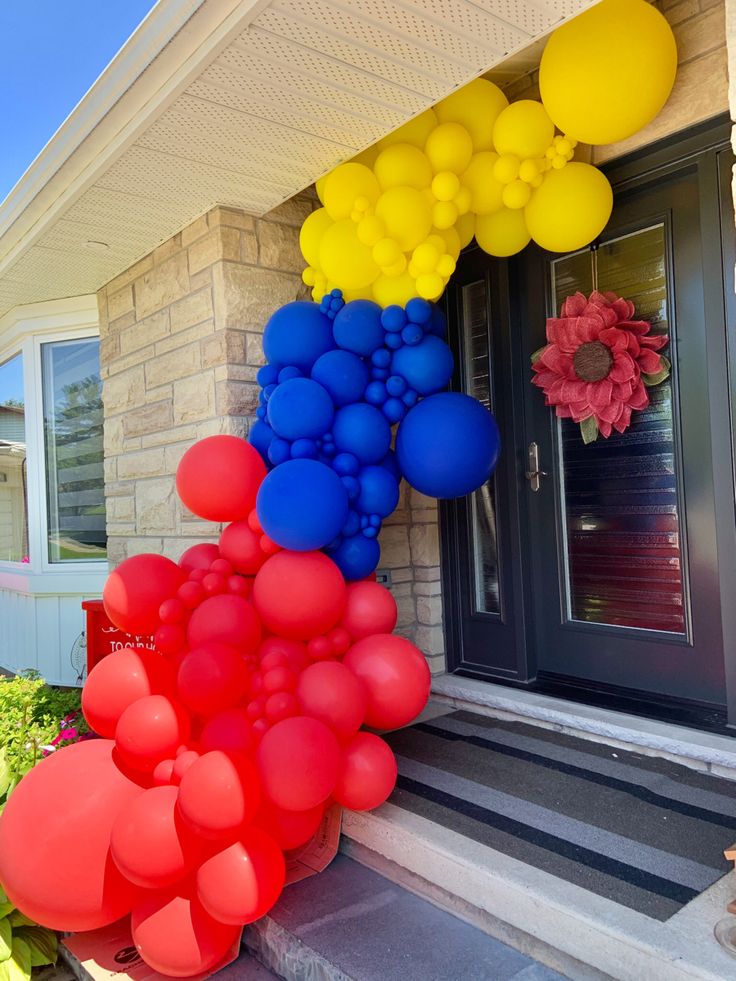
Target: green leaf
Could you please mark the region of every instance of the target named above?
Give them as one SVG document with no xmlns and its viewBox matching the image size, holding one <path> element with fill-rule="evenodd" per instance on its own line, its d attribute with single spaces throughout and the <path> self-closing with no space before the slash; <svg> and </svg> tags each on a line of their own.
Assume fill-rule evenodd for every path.
<svg viewBox="0 0 736 981">
<path fill-rule="evenodd" d="M 0 981 L 30 981 L 32 965 L 31 951 L 27 943 L 19 938 L 14 938 L 11 957 L 0 963 Z"/>
<path fill-rule="evenodd" d="M 12 772 L 8 761 L 5 746 L 0 747 L 0 796 L 5 795 L 12 778 Z"/>
<path fill-rule="evenodd" d="M 0 886 L 0 903 L 4 903 L 8 901 L 8 899 L 7 895 L 1 885 Z"/>
<path fill-rule="evenodd" d="M 646 374 L 642 373 L 641 377 L 644 384 L 649 387 L 659 384 L 669 377 L 671 370 L 671 363 L 666 356 L 660 355 L 662 366 L 659 372 L 651 374 Z"/>
<path fill-rule="evenodd" d="M 9 919 L 5 918 L 0 921 L 0 963 L 6 960 L 11 956 L 12 944 L 12 928 Z"/>
<path fill-rule="evenodd" d="M 547 346 L 547 344 L 533 352 L 530 358 L 531 364 L 534 365 L 539 359 L 541 357 Z"/>
<path fill-rule="evenodd" d="M 0 919 L 11 916 L 15 908 L 13 904 L 9 901 L 4 902 L 0 902 Z M 11 923 L 12 926 L 12 920 Z"/>
<path fill-rule="evenodd" d="M 597 439 L 599 432 L 598 426 L 594 416 L 589 416 L 580 423 L 580 429 L 584 444 L 589 444 Z"/>
<path fill-rule="evenodd" d="M 17 932 L 16 936 L 27 944 L 30 951 L 32 968 L 56 963 L 58 952 L 58 939 L 55 932 L 45 927 L 36 925 L 20 927 Z"/>
<path fill-rule="evenodd" d="M 13 912 L 11 912 L 8 918 L 12 927 L 33 926 L 37 926 L 36 922 L 26 916 L 21 911 L 14 908 Z"/>
</svg>

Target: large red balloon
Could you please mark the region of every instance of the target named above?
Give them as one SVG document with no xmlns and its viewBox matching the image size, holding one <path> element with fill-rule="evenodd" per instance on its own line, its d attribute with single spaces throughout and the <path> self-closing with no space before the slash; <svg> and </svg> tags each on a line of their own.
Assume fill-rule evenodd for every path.
<svg viewBox="0 0 736 981">
<path fill-rule="evenodd" d="M 365 724 L 371 728 L 382 729 L 398 728 L 412 721 L 424 708 L 429 697 L 431 678 L 426 659 L 415 646 L 403 638 L 389 634 L 376 634 L 358 641 L 346 654 L 343 663 L 363 681 L 366 687 L 368 700 Z"/>
<path fill-rule="evenodd" d="M 112 760 L 114 743 L 109 740 L 96 739 L 75 744 L 56 752 L 44 760 L 26 775 L 10 797 L 0 820 L 0 880 L 11 901 L 29 917 L 52 929 L 66 931 L 92 930 L 113 922 L 130 911 L 140 894 L 140 890 L 121 875 L 110 854 L 111 828 L 120 810 L 142 794 L 143 789 L 120 772 Z"/>
<path fill-rule="evenodd" d="M 189 740 L 190 726 L 188 717 L 180 705 L 165 695 L 151 695 L 140 699 L 128 706 L 122 714 L 116 727 L 115 738 L 117 749 L 123 761 L 133 769 L 147 772 L 152 771 L 162 760 L 174 757 L 179 746 Z"/>
<path fill-rule="evenodd" d="M 390 591 L 382 585 L 372 581 L 362 581 L 348 584 L 345 609 L 340 625 L 346 629 L 355 641 L 372 634 L 379 633 L 392 633 L 396 625 L 398 615 L 396 602 Z"/>
<path fill-rule="evenodd" d="M 190 648 L 196 648 L 212 642 L 227 644 L 238 649 L 244 654 L 249 654 L 255 651 L 261 639 L 261 626 L 252 604 L 241 596 L 231 594 L 215 595 L 206 600 L 194 611 L 188 624 L 187 637 Z"/>
<path fill-rule="evenodd" d="M 302 552 L 282 551 L 269 558 L 256 575 L 253 588 L 253 602 L 265 626 L 274 633 L 293 640 L 308 640 L 326 632 L 335 626 L 343 612 L 346 592 L 345 582 L 337 566 L 323 552 Z"/>
<path fill-rule="evenodd" d="M 245 693 L 248 681 L 247 667 L 239 651 L 228 645 L 210 641 L 186 654 L 179 665 L 177 676 L 177 693 L 183 705 L 195 715 L 209 716 L 236 705 Z"/>
<path fill-rule="evenodd" d="M 255 744 L 249 719 L 244 709 L 238 708 L 231 708 L 214 715 L 207 721 L 202 729 L 199 740 L 203 753 L 218 749 L 220 750 L 249 752 L 254 748 Z"/>
<path fill-rule="evenodd" d="M 259 809 L 261 798 L 260 784 L 255 764 L 243 754 L 216 750 L 206 753 L 188 768 L 180 781 L 178 807 L 185 820 L 198 833 L 209 838 L 226 838 L 251 822 Z"/>
<path fill-rule="evenodd" d="M 266 561 L 267 555 L 261 547 L 261 534 L 255 532 L 250 526 L 247 520 L 241 519 L 230 524 L 222 532 L 219 542 L 219 549 L 222 557 L 229 561 L 236 572 L 247 575 L 254 575 Z"/>
<path fill-rule="evenodd" d="M 144 888 L 157 889 L 173 885 L 182 879 L 199 859 L 201 850 L 194 835 L 178 815 L 176 808 L 178 789 L 173 786 L 158 786 L 150 789 L 127 803 L 120 811 L 112 827 L 111 836 L 111 852 L 116 865 L 127 879 Z"/>
<path fill-rule="evenodd" d="M 226 923 L 243 925 L 255 921 L 267 913 L 278 899 L 284 885 L 286 868 L 283 854 L 274 838 L 259 828 L 254 827 L 244 830 L 240 840 L 205 861 L 196 873 L 197 895 L 204 908 L 217 920 Z"/>
<path fill-rule="evenodd" d="M 357 811 L 373 809 L 383 803 L 393 791 L 397 776 L 397 761 L 391 749 L 384 740 L 375 734 L 359 731 L 343 749 L 343 755 L 339 777 L 333 793 L 334 799 L 345 807 Z"/>
<path fill-rule="evenodd" d="M 108 617 L 120 630 L 135 635 L 153 634 L 160 624 L 159 609 L 163 601 L 175 595 L 179 587 L 185 580 L 186 574 L 176 563 L 159 554 L 140 554 L 125 560 L 110 574 L 103 589 L 103 604 Z"/>
<path fill-rule="evenodd" d="M 169 661 L 156 652 L 140 648 L 124 648 L 105 657 L 93 667 L 82 690 L 81 703 L 84 716 L 91 728 L 104 738 L 114 738 L 117 722 L 125 709 L 140 698 L 153 694 L 170 694 L 173 690 L 175 678 L 173 668 Z"/>
<path fill-rule="evenodd" d="M 195 896 L 186 889 L 157 892 L 143 900 L 133 911 L 131 919 L 132 938 L 141 955 L 148 965 L 160 973 L 172 977 L 190 977 L 210 971 L 218 965 L 238 939 L 241 928 L 217 921 L 205 911 Z"/>
<path fill-rule="evenodd" d="M 318 719 L 328 725 L 340 740 L 353 736 L 363 723 L 366 710 L 366 693 L 362 681 L 342 663 L 331 661 L 314 663 L 300 674 L 297 686 L 297 696 L 304 714 Z"/>
<path fill-rule="evenodd" d="M 181 556 L 179 560 L 179 566 L 187 572 L 190 572 L 195 569 L 200 569 L 208 572 L 212 563 L 220 557 L 220 553 L 217 545 L 210 543 L 199 543 L 187 549 Z"/>
<path fill-rule="evenodd" d="M 219 435 L 205 438 L 194 444 L 183 456 L 177 469 L 176 484 L 178 493 L 185 506 L 195 514 L 208 520 L 219 522 L 230 522 L 247 517 L 254 506 L 259 485 L 266 475 L 266 467 L 258 451 L 245 440 L 231 435 Z"/>
<path fill-rule="evenodd" d="M 304 811 L 288 811 L 278 807 L 264 798 L 259 812 L 255 819 L 254 824 L 266 831 L 275 839 L 280 848 L 286 851 L 302 846 L 312 839 L 317 831 L 324 815 L 325 808 L 323 803 Z"/>
<path fill-rule="evenodd" d="M 327 799 L 336 783 L 340 761 L 340 748 L 336 738 L 329 728 L 318 720 L 298 715 L 279 722 L 264 734 L 257 752 L 257 761 L 263 789 L 270 801 L 287 810 L 302 811 L 315 807 Z"/>
</svg>

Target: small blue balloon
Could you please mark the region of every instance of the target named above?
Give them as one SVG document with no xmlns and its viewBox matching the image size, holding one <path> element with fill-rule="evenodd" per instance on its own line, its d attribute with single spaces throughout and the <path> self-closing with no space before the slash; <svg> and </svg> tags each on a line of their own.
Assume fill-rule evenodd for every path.
<svg viewBox="0 0 736 981">
<path fill-rule="evenodd" d="M 470 493 L 486 483 L 495 468 L 500 450 L 500 440 L 498 428 L 492 415 L 479 401 L 461 393 L 440 393 L 424 399 L 408 412 L 398 429 L 396 441 L 396 452 L 403 475 L 412 486 L 428 496 L 444 499 L 459 497 Z"/>
<path fill-rule="evenodd" d="M 386 368 L 390 365 L 391 359 L 391 351 L 383 346 L 372 353 L 371 357 L 371 361 L 374 366 L 380 368 Z"/>
<path fill-rule="evenodd" d="M 391 425 L 401 421 L 407 410 L 405 405 L 399 398 L 388 398 L 383 404 L 381 408 L 383 413 Z"/>
<path fill-rule="evenodd" d="M 381 315 L 381 323 L 385 330 L 392 333 L 396 333 L 400 332 L 407 322 L 407 316 L 404 308 L 398 305 L 390 305 L 384 309 Z"/>
<path fill-rule="evenodd" d="M 314 438 L 321 436 L 331 427 L 334 415 L 334 408 L 332 400 L 322 385 L 308 378 L 293 378 L 277 386 L 268 403 L 268 422 L 277 434 L 285 439 Z"/>
<path fill-rule="evenodd" d="M 448 384 L 453 372 L 453 359 L 451 351 L 445 342 L 433 335 L 426 335 L 418 345 L 411 347 L 403 347 L 396 351 L 392 359 L 392 373 L 402 376 L 411 388 L 422 395 L 428 395 L 442 390 Z"/>
<path fill-rule="evenodd" d="M 359 299 L 348 303 L 342 308 L 334 319 L 333 332 L 335 343 L 341 348 L 359 355 L 368 356 L 376 349 L 383 346 L 384 332 L 381 322 L 381 309 L 374 301 Z"/>
<path fill-rule="evenodd" d="M 263 388 L 262 392 L 265 402 L 267 402 L 277 387 L 277 383 L 274 382 L 269 384 Z"/>
<path fill-rule="evenodd" d="M 318 382 L 327 390 L 336 406 L 346 405 L 361 399 L 369 380 L 369 368 L 358 356 L 348 351 L 336 349 L 321 356 L 314 364 L 311 374 L 313 379 Z"/>
<path fill-rule="evenodd" d="M 298 551 L 306 551 L 323 548 L 340 534 L 348 515 L 348 498 L 340 478 L 328 467 L 314 460 L 288 460 L 270 472 L 263 481 L 258 492 L 256 504 L 257 515 L 264 532 L 281 547 Z"/>
<path fill-rule="evenodd" d="M 288 366 L 280 370 L 278 374 L 278 382 L 282 383 L 294 378 L 301 377 L 302 373 L 299 369 L 293 366 Z"/>
<path fill-rule="evenodd" d="M 373 539 L 377 537 L 379 529 L 371 524 L 366 526 L 363 530 L 363 534 L 366 538 Z"/>
<path fill-rule="evenodd" d="M 359 462 L 356 457 L 348 453 L 339 453 L 334 458 L 332 464 L 334 470 L 341 476 L 356 476 L 359 470 Z"/>
<path fill-rule="evenodd" d="M 304 458 L 313 459 L 317 456 L 317 446 L 314 440 L 306 438 L 301 438 L 294 441 L 291 446 L 291 459 L 297 459 Z"/>
<path fill-rule="evenodd" d="M 336 447 L 339 451 L 351 453 L 363 464 L 378 463 L 386 454 L 391 444 L 391 428 L 379 409 L 365 403 L 357 403 L 339 409 L 335 415 L 333 426 L 333 433 Z"/>
<path fill-rule="evenodd" d="M 310 301 L 294 301 L 279 308 L 270 318 L 265 328 L 263 336 L 263 349 L 267 359 L 273 365 L 278 365 L 279 369 L 288 366 L 293 366 L 308 374 L 314 363 L 321 355 L 335 346 L 332 334 L 332 322 L 321 311 L 318 305 Z"/>
<path fill-rule="evenodd" d="M 409 408 L 413 407 L 418 402 L 418 396 L 417 392 L 412 389 L 408 389 L 404 394 L 402 398 L 403 403 Z"/>
<path fill-rule="evenodd" d="M 348 475 L 340 478 L 350 500 L 354 500 L 360 495 L 360 483 L 356 477 Z"/>
<path fill-rule="evenodd" d="M 348 514 L 348 518 L 343 526 L 341 533 L 343 537 L 348 538 L 359 533 L 361 525 L 360 524 L 360 518 L 356 511 L 350 510 Z"/>
<path fill-rule="evenodd" d="M 256 410 L 256 417 L 262 421 L 266 419 L 266 407 L 260 404 Z"/>
<path fill-rule="evenodd" d="M 358 478 L 360 486 L 360 491 L 356 505 L 358 511 L 364 515 L 374 515 L 384 518 L 389 516 L 396 508 L 399 498 L 399 486 L 397 480 L 389 470 L 379 465 L 363 467 Z"/>
<path fill-rule="evenodd" d="M 424 324 L 429 322 L 432 316 L 433 308 L 433 304 L 427 300 L 417 297 L 409 300 L 406 305 L 406 313 L 409 320 L 417 324 Z"/>
<path fill-rule="evenodd" d="M 382 381 L 387 379 L 390 373 L 388 368 L 381 368 L 373 367 L 371 373 L 372 378 Z"/>
<path fill-rule="evenodd" d="M 277 466 L 287 461 L 290 457 L 290 442 L 281 438 L 275 437 L 272 441 L 269 447 L 268 454 L 269 461 L 273 466 Z"/>
<path fill-rule="evenodd" d="M 407 391 L 407 384 L 405 379 L 398 375 L 394 375 L 389 377 L 386 383 L 386 388 L 390 396 L 395 397 L 400 397 Z"/>
<path fill-rule="evenodd" d="M 363 534 L 359 533 L 351 537 L 344 538 L 337 548 L 330 551 L 330 557 L 337 565 L 346 580 L 353 581 L 362 579 L 369 575 L 377 567 L 380 557 L 380 546 L 375 538 L 366 538 Z"/>
<path fill-rule="evenodd" d="M 261 367 L 258 371 L 256 377 L 258 384 L 265 388 L 267 385 L 275 383 L 278 379 L 279 369 L 277 365 L 267 364 Z"/>
<path fill-rule="evenodd" d="M 365 400 L 372 405 L 380 406 L 386 401 L 387 395 L 387 389 L 383 382 L 379 380 L 375 380 L 370 383 L 365 390 Z"/>
<path fill-rule="evenodd" d="M 402 338 L 400 334 L 387 334 L 385 337 L 385 346 L 393 350 L 399 349 L 403 344 Z"/>
<path fill-rule="evenodd" d="M 421 326 L 415 323 L 411 323 L 406 325 L 401 332 L 401 339 L 404 345 L 414 346 L 420 343 L 424 335 Z"/>
<path fill-rule="evenodd" d="M 268 462 L 268 451 L 271 443 L 275 436 L 270 426 L 266 423 L 259 420 L 251 426 L 248 436 L 248 440 L 257 450 L 265 461 L 263 462 Z"/>
</svg>

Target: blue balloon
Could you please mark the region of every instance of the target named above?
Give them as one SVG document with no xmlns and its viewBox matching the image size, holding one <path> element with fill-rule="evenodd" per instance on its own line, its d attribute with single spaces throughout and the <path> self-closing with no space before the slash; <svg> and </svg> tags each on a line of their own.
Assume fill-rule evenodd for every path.
<svg viewBox="0 0 736 981">
<path fill-rule="evenodd" d="M 405 308 L 408 319 L 414 323 L 419 324 L 423 324 L 427 323 L 431 320 L 433 309 L 433 304 L 428 300 L 417 297 L 408 300 Z"/>
<path fill-rule="evenodd" d="M 277 365 L 265 364 L 257 371 L 256 379 L 263 389 L 264 388 L 269 385 L 277 382 L 279 373 L 279 369 Z"/>
<path fill-rule="evenodd" d="M 304 438 L 317 438 L 329 430 L 333 422 L 334 408 L 331 398 L 322 385 L 308 378 L 293 378 L 283 383 L 279 384 L 269 399 L 267 413 L 269 424 L 276 434 L 288 440 Z"/>
<path fill-rule="evenodd" d="M 358 478 L 360 485 L 360 491 L 356 504 L 358 511 L 366 515 L 378 515 L 381 519 L 389 516 L 395 509 L 399 500 L 399 484 L 391 472 L 382 466 L 365 466 L 361 471 Z"/>
<path fill-rule="evenodd" d="M 340 478 L 327 466 L 313 459 L 289 460 L 272 470 L 263 481 L 258 492 L 256 506 L 258 518 L 265 533 L 276 543 L 286 549 L 306 551 L 322 548 L 338 537 L 348 517 L 348 497 Z"/>
<path fill-rule="evenodd" d="M 346 580 L 353 581 L 362 579 L 369 575 L 377 566 L 380 558 L 380 546 L 375 538 L 367 538 L 361 532 L 351 537 L 344 538 L 337 547 L 329 551 L 330 558 L 335 562 Z"/>
<path fill-rule="evenodd" d="M 270 426 L 265 421 L 257 420 L 250 428 L 248 436 L 248 440 L 257 450 L 263 458 L 264 462 L 268 462 L 268 453 L 269 447 L 275 435 Z"/>
<path fill-rule="evenodd" d="M 270 464 L 274 466 L 278 466 L 290 458 L 291 448 L 290 443 L 286 440 L 278 437 L 274 437 L 270 444 L 268 451 L 268 459 Z"/>
<path fill-rule="evenodd" d="M 383 346 L 384 338 L 384 329 L 381 323 L 381 308 L 374 301 L 359 299 L 348 303 L 342 308 L 334 319 L 333 332 L 335 342 L 341 348 L 359 355 L 368 356 L 376 349 Z"/>
<path fill-rule="evenodd" d="M 434 335 L 427 335 L 416 346 L 403 346 L 394 353 L 392 360 L 392 374 L 402 376 L 407 382 L 410 388 L 423 395 L 428 395 L 440 391 L 448 384 L 453 372 L 453 356 L 446 343 Z"/>
<path fill-rule="evenodd" d="M 318 305 L 310 301 L 294 301 L 278 309 L 270 318 L 264 331 L 263 340 L 263 349 L 268 361 L 279 368 L 293 366 L 306 373 L 310 371 L 315 361 L 323 354 L 335 346 L 332 334 L 332 321 L 322 313 Z"/>
<path fill-rule="evenodd" d="M 498 428 L 492 414 L 478 401 L 462 393 L 439 393 L 423 400 L 410 410 L 398 428 L 396 443 L 396 451 L 400 467 L 409 484 L 426 495 L 442 499 L 456 498 L 470 493 L 488 481 L 496 465 L 500 449 L 500 438 Z"/>
<path fill-rule="evenodd" d="M 388 470 L 395 478 L 398 483 L 402 480 L 402 475 L 396 455 L 393 450 L 390 450 L 381 462 L 380 465 Z"/>
<path fill-rule="evenodd" d="M 379 463 L 389 450 L 391 439 L 391 430 L 389 424 L 379 409 L 365 403 L 357 403 L 339 409 L 335 415 L 332 431 L 335 445 L 340 452 L 353 454 L 363 464 Z"/>
<path fill-rule="evenodd" d="M 358 356 L 348 351 L 336 349 L 328 352 L 320 357 L 315 363 L 312 369 L 312 378 L 323 386 L 330 395 L 337 407 L 361 400 L 370 377 L 369 368 Z"/>
</svg>

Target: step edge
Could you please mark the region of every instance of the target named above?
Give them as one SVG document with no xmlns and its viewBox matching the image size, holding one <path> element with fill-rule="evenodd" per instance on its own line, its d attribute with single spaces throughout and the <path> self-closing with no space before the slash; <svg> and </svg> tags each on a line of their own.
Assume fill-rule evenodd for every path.
<svg viewBox="0 0 736 981">
<path fill-rule="evenodd" d="M 275 974 L 286 981 L 361 981 L 345 972 L 295 934 L 280 924 L 269 914 L 244 929 L 242 944 L 250 955 Z M 302 970 L 308 962 L 308 970 Z"/>
</svg>

